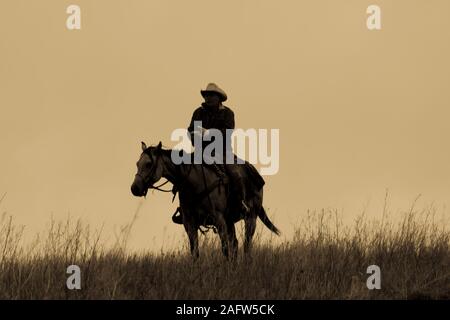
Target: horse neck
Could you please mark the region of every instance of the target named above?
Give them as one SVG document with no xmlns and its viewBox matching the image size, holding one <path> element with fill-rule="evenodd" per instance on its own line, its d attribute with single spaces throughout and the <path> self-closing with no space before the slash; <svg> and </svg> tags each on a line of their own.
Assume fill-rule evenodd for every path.
<svg viewBox="0 0 450 320">
<path fill-rule="evenodd" d="M 175 184 L 175 182 L 180 180 L 182 172 L 181 171 L 179 165 L 174 164 L 171 158 L 171 154 L 172 150 L 170 149 L 165 149 L 162 155 L 163 164 L 164 164 L 163 168 L 163 172 L 162 176 L 173 184 Z"/>
<path fill-rule="evenodd" d="M 171 156 L 172 150 L 170 149 L 165 149 L 162 156 L 163 162 L 164 163 L 162 176 L 176 186 L 181 187 L 181 185 L 186 185 L 190 186 L 194 189 L 198 187 L 199 183 L 198 179 L 198 175 L 194 173 L 195 169 L 193 164 L 183 164 L 185 163 L 177 164 L 173 163 Z"/>
</svg>

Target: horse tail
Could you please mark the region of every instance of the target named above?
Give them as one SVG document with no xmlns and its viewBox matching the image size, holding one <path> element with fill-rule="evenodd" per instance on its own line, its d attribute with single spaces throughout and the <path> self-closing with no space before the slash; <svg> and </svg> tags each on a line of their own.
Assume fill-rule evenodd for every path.
<svg viewBox="0 0 450 320">
<path fill-rule="evenodd" d="M 271 222 L 265 211 L 264 207 L 261 206 L 260 210 L 258 211 L 258 215 L 259 217 L 266 227 L 279 236 L 281 233 L 279 229 Z"/>
</svg>

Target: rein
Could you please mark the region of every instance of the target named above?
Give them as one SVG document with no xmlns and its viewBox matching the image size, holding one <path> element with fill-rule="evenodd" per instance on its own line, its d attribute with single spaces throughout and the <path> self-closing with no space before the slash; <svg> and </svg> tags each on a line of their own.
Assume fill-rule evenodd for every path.
<svg viewBox="0 0 450 320">
<path fill-rule="evenodd" d="M 150 186 L 149 189 L 153 189 L 163 192 L 172 192 L 172 190 L 168 190 L 160 189 L 162 186 L 166 185 L 169 181 L 170 180 L 166 180 L 166 181 L 162 183 L 158 186 Z"/>
<path fill-rule="evenodd" d="M 168 180 L 167 180 L 158 186 L 150 186 L 149 188 L 157 190 L 163 192 L 172 192 L 172 190 L 168 190 L 160 189 L 160 188 L 165 185 L 170 181 Z"/>
</svg>

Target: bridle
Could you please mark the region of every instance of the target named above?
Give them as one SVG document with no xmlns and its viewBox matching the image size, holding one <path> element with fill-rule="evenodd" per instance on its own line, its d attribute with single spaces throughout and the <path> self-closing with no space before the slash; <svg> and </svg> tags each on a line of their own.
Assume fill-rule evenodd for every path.
<svg viewBox="0 0 450 320">
<path fill-rule="evenodd" d="M 148 191 L 148 189 L 154 189 L 163 192 L 172 192 L 172 190 L 165 190 L 160 188 L 165 185 L 170 181 L 168 180 L 157 186 L 155 186 L 149 181 L 154 175 L 156 171 L 158 164 L 160 160 L 160 156 L 159 153 L 156 153 L 154 162 L 152 161 L 153 163 L 149 173 L 146 177 L 142 176 L 139 172 L 134 175 L 138 177 L 143 181 L 144 185 L 144 197 L 145 197 Z M 152 159 L 152 155 L 145 151 L 144 152 Z"/>
</svg>

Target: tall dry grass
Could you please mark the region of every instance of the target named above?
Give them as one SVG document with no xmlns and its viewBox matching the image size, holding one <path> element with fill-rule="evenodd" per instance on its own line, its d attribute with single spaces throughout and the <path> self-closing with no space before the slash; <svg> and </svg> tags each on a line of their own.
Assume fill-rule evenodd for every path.
<svg viewBox="0 0 450 320">
<path fill-rule="evenodd" d="M 185 243 L 180 244 L 180 250 L 159 254 L 130 252 L 126 247 L 132 224 L 124 227 L 114 246 L 106 246 L 102 241 L 101 230 L 93 231 L 80 221 L 51 222 L 45 235 L 37 237 L 30 246 L 20 244 L 24 228 L 14 225 L 12 218 L 4 215 L 0 223 L 0 299 L 7 299 L 421 299 L 450 299 L 450 234 L 447 225 L 436 218 L 436 210 L 429 208 L 417 210 L 413 207 L 406 212 L 400 222 L 395 223 L 384 214 L 380 221 L 370 221 L 363 215 L 356 220 L 353 226 L 344 226 L 337 213 L 332 211 L 309 212 L 307 217 L 300 223 L 292 240 L 278 245 L 272 245 L 270 241 L 262 241 L 256 237 L 252 258 L 244 257 L 241 252 L 237 261 L 228 262 L 221 255 L 216 237 L 208 237 L 202 242 L 200 259 L 193 263 Z M 66 267 L 72 264 L 80 266 L 82 274 L 82 290 L 72 290 L 66 289 Z M 381 290 L 368 290 L 366 286 L 366 268 L 374 263 L 381 268 Z"/>
</svg>

